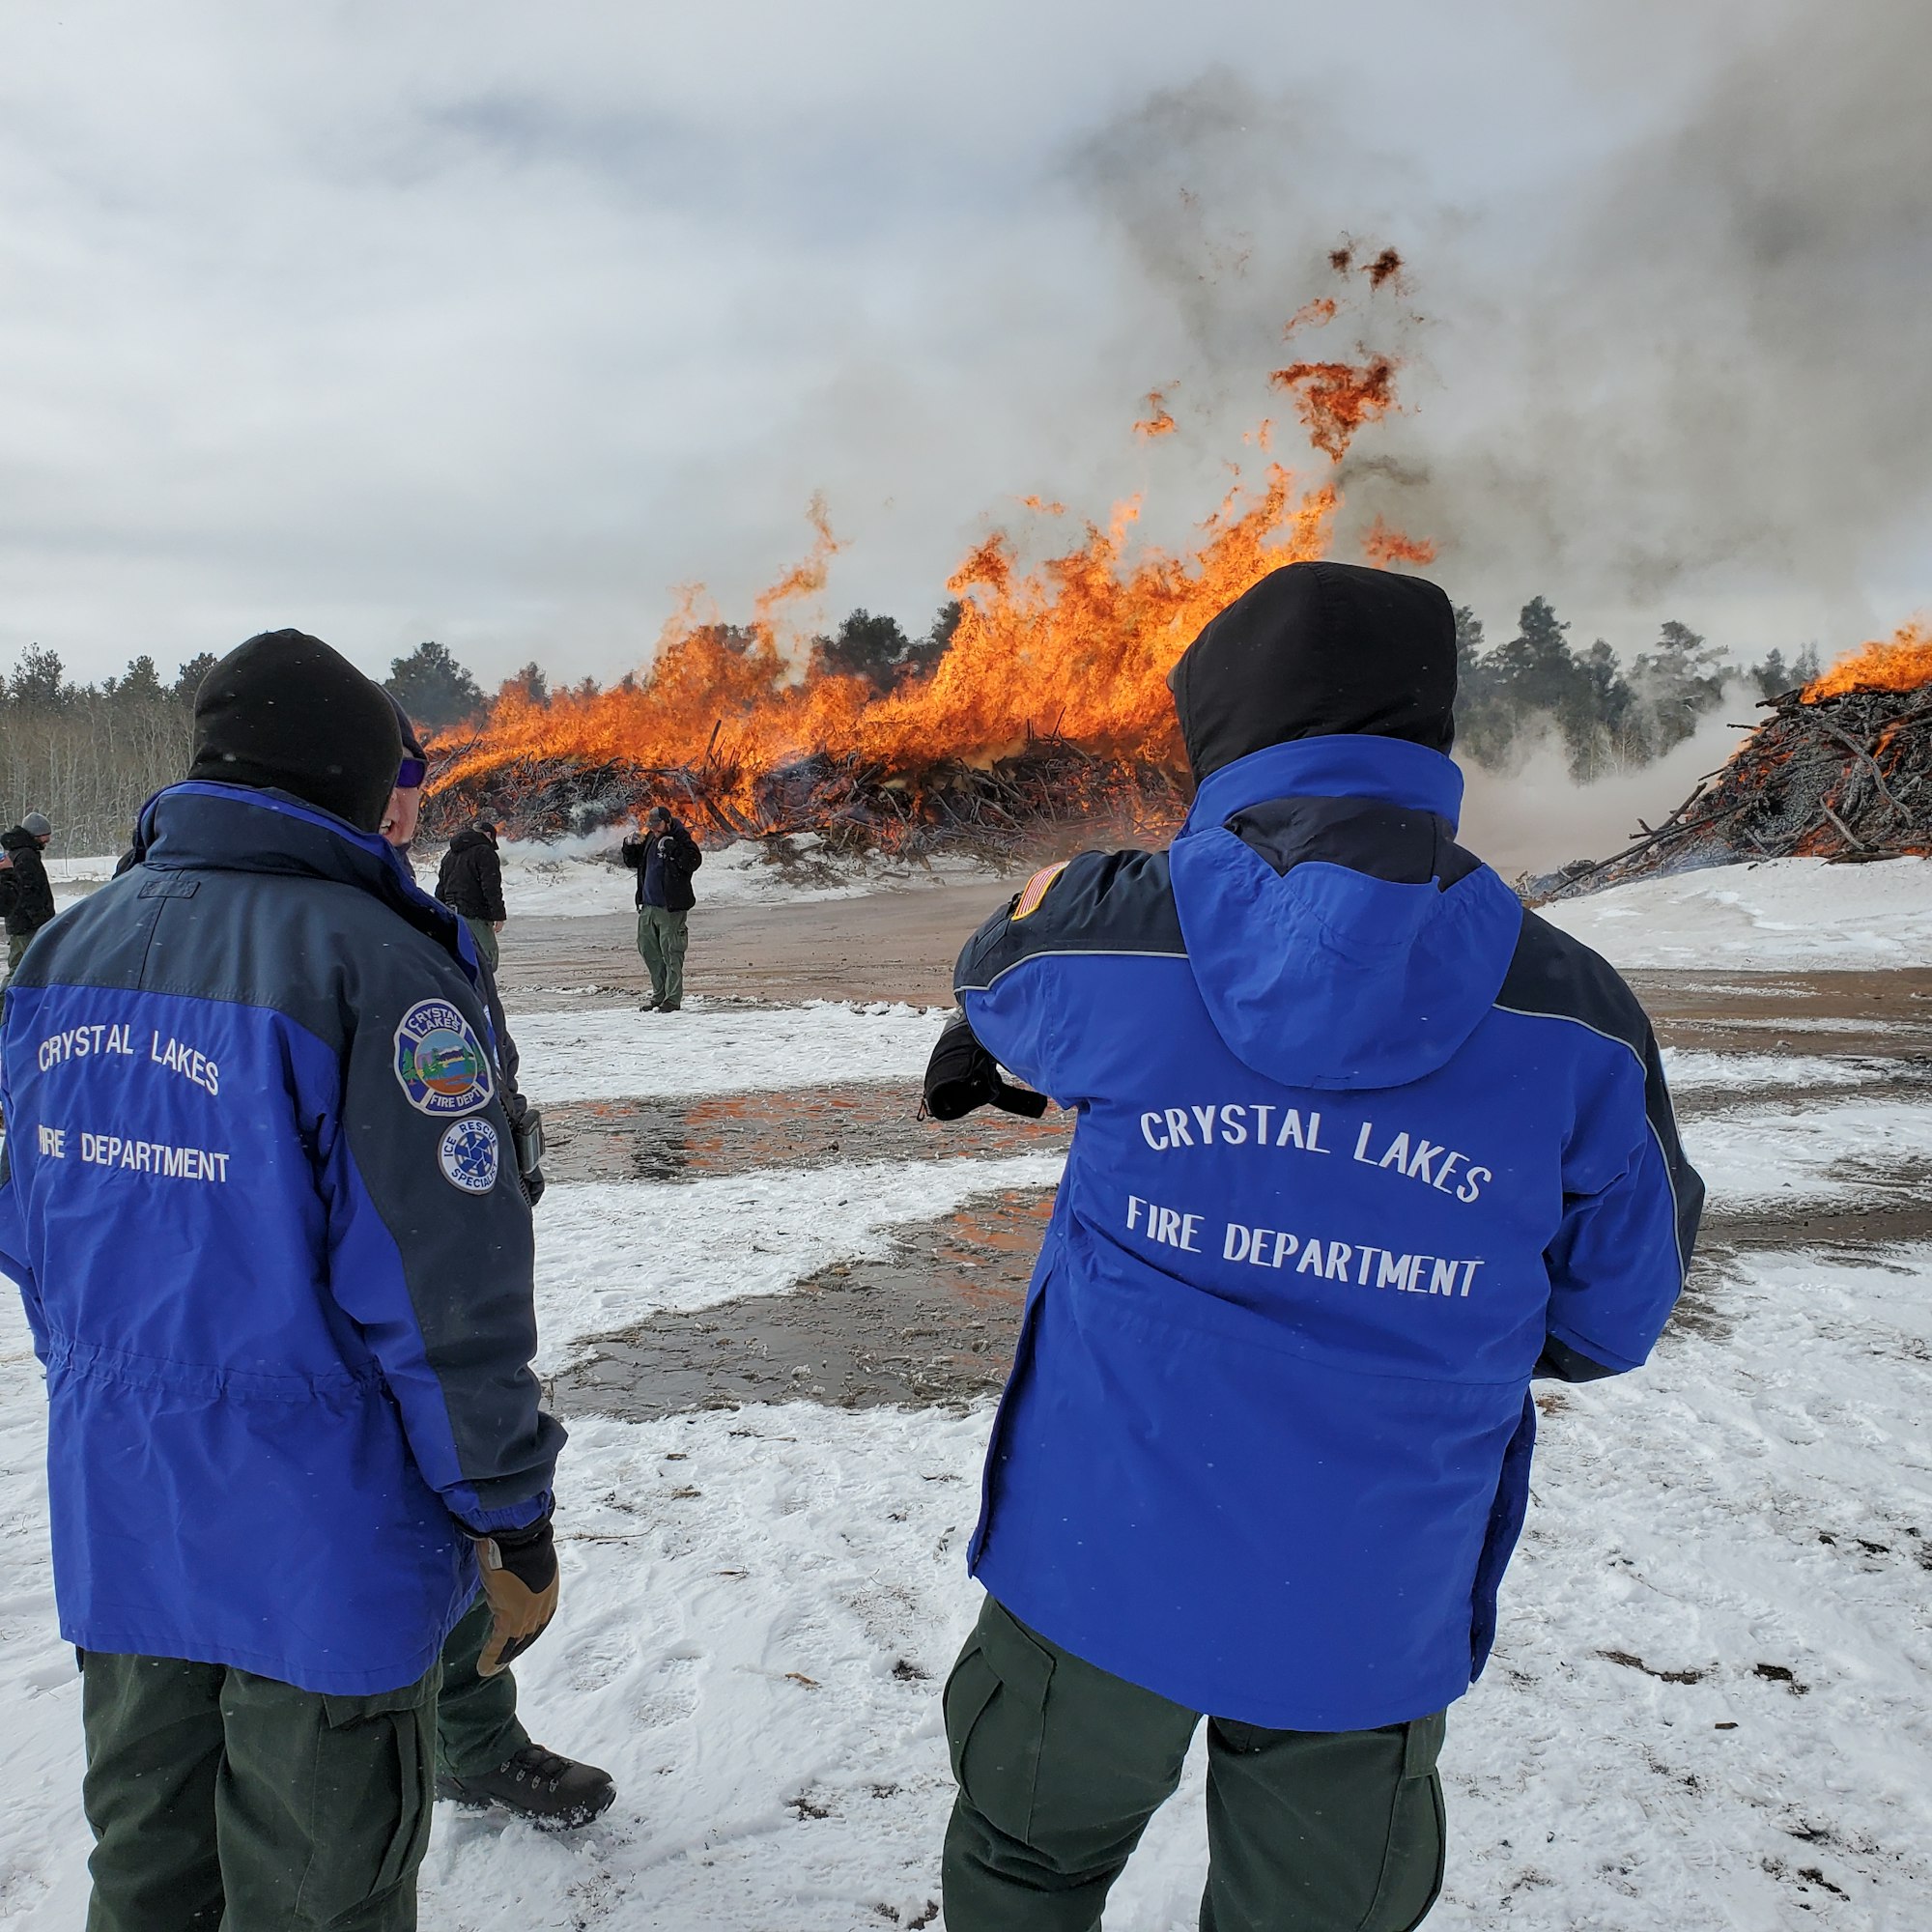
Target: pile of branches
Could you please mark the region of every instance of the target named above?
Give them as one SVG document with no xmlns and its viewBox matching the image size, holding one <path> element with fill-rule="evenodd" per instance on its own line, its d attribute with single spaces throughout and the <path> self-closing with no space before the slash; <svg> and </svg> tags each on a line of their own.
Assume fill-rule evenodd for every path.
<svg viewBox="0 0 1932 1932">
<path fill-rule="evenodd" d="M 1723 769 L 1709 775 L 1671 815 L 1655 829 L 1641 823 L 1629 847 L 1605 860 L 1569 866 L 1558 874 L 1529 883 L 1537 899 L 1563 898 L 1640 878 L 1697 867 L 1791 856 L 1814 856 L 1850 864 L 1932 852 L 1932 686 L 1906 691 L 1853 691 L 1808 703 L 1795 691 L 1765 702 L 1773 715 L 1747 736 Z"/>
<path fill-rule="evenodd" d="M 547 839 L 634 818 L 650 803 L 666 803 L 707 843 L 817 835 L 832 851 L 921 858 L 951 851 L 1014 858 L 1076 826 L 1098 842 L 1164 842 L 1180 824 L 1190 797 L 1185 781 L 1158 761 L 1101 757 L 1057 736 L 1031 738 L 1019 752 L 984 767 L 945 759 L 911 775 L 855 758 L 818 753 L 753 773 L 719 752 L 717 734 L 697 765 L 670 768 L 587 763 L 566 756 L 505 762 L 478 780 L 432 793 L 423 823 L 430 837 L 446 835 L 473 816 L 487 815 L 516 838 Z"/>
</svg>

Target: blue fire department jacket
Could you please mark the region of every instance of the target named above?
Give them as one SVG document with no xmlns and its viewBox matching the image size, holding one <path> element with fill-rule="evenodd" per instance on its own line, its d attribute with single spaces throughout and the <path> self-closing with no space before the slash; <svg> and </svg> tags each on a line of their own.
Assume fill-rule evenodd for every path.
<svg viewBox="0 0 1932 1932">
<path fill-rule="evenodd" d="M 229 1663 L 320 1692 L 368 1695 L 423 1676 L 478 1586 L 469 1530 L 518 1527 L 543 1515 L 563 1433 L 540 1408 L 533 1376 L 532 1217 L 518 1184 L 493 1037 L 463 923 L 411 884 L 386 843 L 283 794 L 190 781 L 160 793 L 142 816 L 140 865 L 53 923 L 7 988 L 0 1011 L 0 1270 L 18 1281 L 47 1381 L 53 1554 L 62 1634 L 80 1648 Z"/>
<path fill-rule="evenodd" d="M 1075 1133 L 989 1451 L 972 1570 L 1015 1616 L 1091 1662 L 1196 1710 L 1271 1727 L 1339 1730 L 1389 1725 L 1443 1708 L 1480 1673 L 1493 1636 L 1497 1585 L 1524 1518 L 1534 1417 L 1528 1382 L 1548 1346 L 1588 1374 L 1641 1365 L 1681 1292 L 1703 1192 L 1680 1149 L 1651 1030 L 1634 999 L 1604 960 L 1521 908 L 1502 879 L 1453 843 L 1462 776 L 1447 757 L 1400 740 L 1312 738 L 1256 753 L 1208 777 L 1171 853 L 1089 853 L 1037 879 L 965 948 L 955 986 L 975 1032 L 1000 1063 L 1078 1113 Z"/>
</svg>

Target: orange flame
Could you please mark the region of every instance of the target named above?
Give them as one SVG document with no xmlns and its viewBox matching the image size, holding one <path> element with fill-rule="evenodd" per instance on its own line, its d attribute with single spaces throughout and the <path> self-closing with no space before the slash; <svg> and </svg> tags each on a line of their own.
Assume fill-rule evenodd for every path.
<svg viewBox="0 0 1932 1932">
<path fill-rule="evenodd" d="M 1204 541 L 1185 558 L 1151 549 L 1127 560 L 1127 539 L 1140 508 L 1135 498 L 1118 506 L 1106 530 L 1089 524 L 1083 543 L 1032 571 L 1021 571 L 1007 534 L 996 531 L 973 550 L 948 583 L 963 608 L 952 643 L 930 677 L 883 696 L 859 678 L 826 673 L 793 682 L 778 626 L 780 595 L 767 593 L 748 633 L 696 620 L 691 598 L 668 627 L 657 658 L 643 680 L 588 697 L 558 696 L 543 707 L 513 696 L 497 702 L 483 735 L 438 777 L 440 791 L 517 762 L 574 755 L 587 762 L 668 768 L 696 766 L 714 752 L 744 775 L 730 789 L 742 804 L 755 774 L 813 751 L 912 771 L 947 758 L 984 762 L 1019 747 L 1029 735 L 1062 735 L 1099 754 L 1179 755 L 1166 672 L 1211 615 L 1274 568 L 1325 554 L 1338 496 L 1328 485 L 1294 497 L 1291 472 L 1270 464 L 1264 487 L 1251 497 L 1236 489 L 1204 524 Z M 783 595 L 794 597 L 811 573 L 809 566 L 787 574 Z"/>
<path fill-rule="evenodd" d="M 1132 427 L 1135 435 L 1145 440 L 1150 440 L 1173 433 L 1177 427 L 1176 420 L 1167 408 L 1164 392 L 1158 388 L 1149 392 L 1145 400 L 1151 414 L 1147 418 L 1134 421 Z"/>
<path fill-rule="evenodd" d="M 1361 542 L 1362 554 L 1374 564 L 1384 567 L 1396 563 L 1425 565 L 1434 562 L 1438 552 L 1433 540 L 1413 538 L 1387 525 L 1379 513 Z"/>
<path fill-rule="evenodd" d="M 1855 691 L 1908 691 L 1932 683 L 1932 633 L 1923 617 L 1904 623 L 1889 639 L 1867 641 L 1833 664 L 1803 690 L 1802 700 L 1808 703 Z"/>
<path fill-rule="evenodd" d="M 1387 355 L 1375 355 L 1359 365 L 1337 361 L 1301 361 L 1275 371 L 1269 376 L 1270 384 L 1293 392 L 1297 410 L 1315 446 L 1339 462 L 1355 434 L 1369 422 L 1378 420 L 1395 409 L 1394 377 L 1397 364 Z"/>
<path fill-rule="evenodd" d="M 1183 554 L 1131 544 L 1140 499 L 1118 503 L 1105 528 L 1087 522 L 1082 538 L 1032 569 L 1023 567 L 1012 539 L 998 529 L 975 546 L 948 582 L 961 611 L 950 645 L 930 672 L 887 692 L 812 661 L 805 620 L 839 543 L 816 499 L 810 554 L 756 600 L 749 626 L 722 624 L 696 589 L 685 591 L 647 670 L 602 694 L 499 699 L 481 734 L 436 776 L 437 791 L 540 770 L 550 761 L 694 773 L 708 796 L 749 810 L 759 778 L 813 753 L 893 774 L 916 774 L 947 761 L 987 764 L 1038 736 L 1060 736 L 1097 755 L 1183 763 L 1165 676 L 1209 618 L 1273 569 L 1326 554 L 1340 498 L 1332 479 L 1303 488 L 1283 465 L 1269 460 L 1258 484 L 1233 486 Z M 1394 409 L 1394 362 L 1380 356 L 1363 364 L 1301 364 L 1273 378 L 1293 390 L 1316 445 L 1338 459 L 1357 428 Z M 1364 545 L 1376 561 L 1428 562 L 1435 549 L 1377 521 Z M 1062 515 L 1062 504 L 1028 498 L 1035 511 Z M 1158 390 L 1149 400 L 1173 426 Z M 1249 437 L 1267 445 L 1266 423 Z"/>
</svg>

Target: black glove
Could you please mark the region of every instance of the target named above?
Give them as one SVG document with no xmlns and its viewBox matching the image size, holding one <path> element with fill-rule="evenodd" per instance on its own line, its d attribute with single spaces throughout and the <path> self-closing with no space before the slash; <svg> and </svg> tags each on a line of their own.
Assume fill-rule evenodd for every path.
<svg viewBox="0 0 1932 1932">
<path fill-rule="evenodd" d="M 494 1624 L 476 1664 L 480 1676 L 494 1677 L 538 1639 L 555 1613 L 558 1598 L 559 1578 L 551 1521 L 547 1515 L 540 1522 L 516 1530 L 498 1531 L 485 1537 L 472 1536 Z"/>
<path fill-rule="evenodd" d="M 926 1111 L 937 1120 L 951 1122 L 988 1103 L 1027 1118 L 1040 1118 L 1046 1109 L 1047 1096 L 1009 1085 L 1002 1078 L 996 1060 L 977 1038 L 964 1013 L 948 1022 L 930 1056 L 923 1082 L 923 1098 Z"/>
</svg>

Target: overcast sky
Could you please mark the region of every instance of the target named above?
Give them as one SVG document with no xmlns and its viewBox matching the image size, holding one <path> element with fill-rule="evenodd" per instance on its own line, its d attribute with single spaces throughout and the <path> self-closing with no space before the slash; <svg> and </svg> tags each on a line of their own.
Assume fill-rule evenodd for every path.
<svg viewBox="0 0 1932 1932">
<path fill-rule="evenodd" d="M 285 623 L 316 631 L 375 671 L 423 638 L 442 639 L 491 682 L 533 655 L 561 676 L 610 676 L 644 659 L 680 584 L 702 581 L 728 616 L 806 549 L 814 490 L 842 539 L 825 608 L 863 604 L 923 628 L 964 547 L 1036 492 L 1092 516 L 1145 489 L 1150 532 L 1176 541 L 1215 500 L 1269 394 L 1286 315 L 1326 287 L 1323 253 L 1345 232 L 1404 250 L 1408 290 L 1344 319 L 1301 353 L 1394 348 L 1411 414 L 1358 451 L 1349 501 L 1443 541 L 1436 576 L 1500 634 L 1533 592 L 1630 650 L 1677 614 L 1740 649 L 1846 642 L 1928 602 L 1932 457 L 1932 140 L 1921 96 L 1932 51 L 1921 0 L 1567 5 L 1387 0 L 1374 9 L 1169 0 L 693 6 L 485 0 L 36 0 L 0 17 L 0 668 L 37 640 L 94 677 L 147 650 L 163 666 Z M 1150 386 L 1168 384 L 1179 434 L 1144 444 L 1128 429 Z"/>
</svg>

